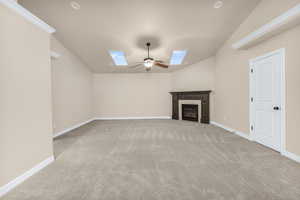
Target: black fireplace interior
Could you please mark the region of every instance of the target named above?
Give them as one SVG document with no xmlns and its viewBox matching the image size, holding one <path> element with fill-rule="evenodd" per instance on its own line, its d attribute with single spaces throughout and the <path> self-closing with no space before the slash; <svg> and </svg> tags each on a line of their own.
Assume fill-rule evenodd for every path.
<svg viewBox="0 0 300 200">
<path fill-rule="evenodd" d="M 198 105 L 194 104 L 182 104 L 182 120 L 195 121 L 199 122 L 198 113 Z"/>
</svg>

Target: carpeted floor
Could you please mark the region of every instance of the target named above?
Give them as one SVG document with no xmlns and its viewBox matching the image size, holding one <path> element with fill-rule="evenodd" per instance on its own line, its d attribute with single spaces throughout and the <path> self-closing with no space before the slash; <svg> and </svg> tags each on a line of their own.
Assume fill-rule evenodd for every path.
<svg viewBox="0 0 300 200">
<path fill-rule="evenodd" d="M 2 199 L 9 200 L 203 200 L 300 200 L 300 165 L 259 144 L 253 143 L 211 125 L 206 125 L 190 122 L 166 120 L 135 120 L 133 121 L 96 121 L 59 138 L 54 141 L 56 161 L 45 169 L 25 182 Z"/>
</svg>

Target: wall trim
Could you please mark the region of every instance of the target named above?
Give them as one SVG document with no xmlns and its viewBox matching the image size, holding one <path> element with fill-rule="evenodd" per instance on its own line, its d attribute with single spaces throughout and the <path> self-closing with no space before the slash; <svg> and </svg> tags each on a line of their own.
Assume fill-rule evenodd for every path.
<svg viewBox="0 0 300 200">
<path fill-rule="evenodd" d="M 43 30 L 51 34 L 55 32 L 56 30 L 40 19 L 34 15 L 29 11 L 15 1 L 13 0 L 0 0 L 0 4 L 1 4 L 12 10 L 16 13 L 18 14 L 28 21 L 37 26 Z"/>
<path fill-rule="evenodd" d="M 236 130 L 221 124 L 214 121 L 211 121 L 210 124 L 211 124 L 218 127 L 222 128 L 239 136 L 244 138 L 250 141 L 254 141 L 253 140 L 250 135 L 247 134 Z"/>
<path fill-rule="evenodd" d="M 299 23 L 300 15 L 300 4 L 299 4 L 294 7 L 290 9 L 263 26 L 251 33 L 232 45 L 232 48 L 237 50 L 246 48 L 259 42 L 267 39 L 272 37 L 277 34 L 279 34 L 287 29 L 296 25 Z"/>
<path fill-rule="evenodd" d="M 290 159 L 299 163 L 300 163 L 300 156 L 297 155 L 288 151 L 285 151 L 281 153 L 282 155 Z"/>
<path fill-rule="evenodd" d="M 93 118 L 81 123 L 75 125 L 60 132 L 54 134 L 53 138 L 56 138 L 69 132 L 80 127 L 89 123 L 93 121 L 100 120 L 134 120 L 151 119 L 171 119 L 171 117 L 169 116 L 157 116 L 152 117 L 152 116 L 150 117 L 99 117 Z"/>
<path fill-rule="evenodd" d="M 50 164 L 54 161 L 54 157 L 53 155 L 51 156 L 35 166 L 21 175 L 16 178 L 5 185 L 1 187 L 0 188 L 0 197 L 3 196 L 9 192 L 23 182 L 27 179 L 41 170 Z"/>
<path fill-rule="evenodd" d="M 136 120 L 151 119 L 171 119 L 171 116 L 151 116 L 147 117 L 98 117 L 94 119 L 96 120 Z"/>
<path fill-rule="evenodd" d="M 216 122 L 212 121 L 209 123 L 211 124 L 224 129 L 235 134 L 248 140 L 251 141 L 255 142 L 250 135 L 248 135 L 244 133 L 240 132 L 228 127 Z M 290 152 L 286 150 L 284 150 L 280 152 L 282 156 L 284 156 L 290 159 L 299 163 L 300 163 L 300 156 Z"/>
<path fill-rule="evenodd" d="M 86 121 L 75 125 L 71 127 L 59 132 L 54 134 L 53 138 L 56 138 L 69 132 L 80 127 L 89 123 L 95 120 L 93 117 L 92 119 L 90 119 Z"/>
</svg>

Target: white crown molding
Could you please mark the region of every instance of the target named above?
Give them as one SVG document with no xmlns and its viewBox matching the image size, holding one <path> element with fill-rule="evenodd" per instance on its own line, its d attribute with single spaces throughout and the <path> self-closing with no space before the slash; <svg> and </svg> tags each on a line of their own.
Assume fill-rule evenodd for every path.
<svg viewBox="0 0 300 200">
<path fill-rule="evenodd" d="M 53 59 L 57 59 L 62 56 L 58 53 L 54 51 L 50 51 L 50 57 Z"/>
<path fill-rule="evenodd" d="M 86 121 L 75 125 L 71 127 L 59 132 L 54 134 L 53 138 L 56 138 L 69 132 L 80 127 L 89 123 L 95 120 L 93 117 L 92 119 L 90 119 Z"/>
<path fill-rule="evenodd" d="M 290 9 L 286 12 L 279 16 L 274 19 L 248 35 L 232 45 L 232 48 L 237 50 L 246 48 L 268 39 L 276 35 L 281 33 L 289 28 L 293 27 L 298 24 L 300 23 L 300 4 L 298 4 L 298 5 Z"/>
<path fill-rule="evenodd" d="M 211 124 L 221 128 L 233 133 L 250 141 L 253 141 L 249 134 L 244 133 L 228 127 L 216 122 L 212 121 L 209 123 Z"/>
<path fill-rule="evenodd" d="M 29 11 L 16 2 L 17 1 L 11 0 L 0 0 L 0 4 L 1 4 L 12 10 L 16 13 L 20 15 L 27 20 L 32 23 L 36 25 L 45 31 L 51 34 L 55 32 L 56 30 L 52 27 L 50 26 L 46 23 L 34 15 Z"/>
<path fill-rule="evenodd" d="M 94 119 L 97 120 L 140 120 L 155 119 L 171 119 L 171 117 L 169 116 L 150 116 L 148 117 L 98 117 Z"/>
<path fill-rule="evenodd" d="M 29 170 L 24 173 L 0 188 L 0 197 L 3 196 L 20 184 L 30 177 L 38 172 L 47 166 L 54 161 L 54 156 L 50 156 L 50 157 L 38 164 L 36 166 Z"/>
</svg>

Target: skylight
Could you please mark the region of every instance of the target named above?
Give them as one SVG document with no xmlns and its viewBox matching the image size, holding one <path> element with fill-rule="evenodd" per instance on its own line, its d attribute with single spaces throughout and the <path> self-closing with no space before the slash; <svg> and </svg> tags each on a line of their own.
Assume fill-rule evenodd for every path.
<svg viewBox="0 0 300 200">
<path fill-rule="evenodd" d="M 183 61 L 187 53 L 187 51 L 185 50 L 175 50 L 177 51 L 173 51 L 170 63 L 172 65 L 178 65 L 182 64 Z"/>
<path fill-rule="evenodd" d="M 109 51 L 110 54 L 115 64 L 115 65 L 120 66 L 124 66 L 128 65 L 127 61 L 126 60 L 124 52 L 118 51 Z"/>
</svg>

